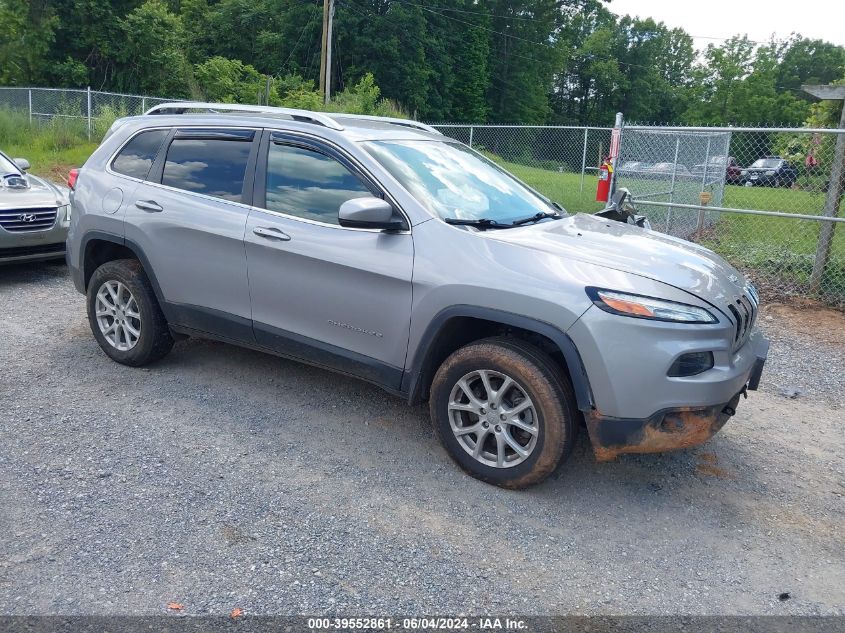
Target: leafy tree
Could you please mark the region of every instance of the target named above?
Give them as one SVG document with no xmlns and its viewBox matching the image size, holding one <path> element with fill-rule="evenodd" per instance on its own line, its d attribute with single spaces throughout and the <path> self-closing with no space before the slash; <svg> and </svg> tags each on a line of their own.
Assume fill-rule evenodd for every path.
<svg viewBox="0 0 845 633">
<path fill-rule="evenodd" d="M 186 57 L 182 49 L 182 43 L 184 38 L 181 18 L 171 12 L 161 0 L 148 0 L 120 21 L 123 42 L 117 53 L 117 58 L 123 65 L 121 78 L 124 89 L 141 94 L 164 94 L 170 96 L 189 96 L 189 70 Z"/>
</svg>

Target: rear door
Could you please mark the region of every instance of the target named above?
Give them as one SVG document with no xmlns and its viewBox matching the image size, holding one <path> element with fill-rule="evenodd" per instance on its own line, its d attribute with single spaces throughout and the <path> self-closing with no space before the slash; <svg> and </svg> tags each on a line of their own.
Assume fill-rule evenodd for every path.
<svg viewBox="0 0 845 633">
<path fill-rule="evenodd" d="M 137 245 L 147 258 L 164 298 L 166 315 L 172 323 L 238 340 L 252 341 L 249 294 L 243 236 L 250 207 L 246 203 L 251 196 L 252 171 L 260 137 L 256 129 L 180 128 L 172 131 L 146 182 L 138 186 L 126 213 L 126 240 Z"/>
<path fill-rule="evenodd" d="M 398 389 L 407 349 L 410 320 L 413 246 L 411 232 L 386 233 L 376 230 L 343 228 L 337 222 L 338 207 L 348 199 L 366 196 L 384 197 L 376 184 L 351 158 L 318 140 L 265 131 L 257 163 L 254 207 L 250 214 L 245 235 L 255 334 L 258 342 L 280 352 L 360 376 Z"/>
</svg>

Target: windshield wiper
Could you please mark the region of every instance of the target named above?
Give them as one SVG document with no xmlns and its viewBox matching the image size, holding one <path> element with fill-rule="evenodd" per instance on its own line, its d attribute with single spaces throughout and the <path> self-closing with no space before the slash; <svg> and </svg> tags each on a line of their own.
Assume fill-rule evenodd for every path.
<svg viewBox="0 0 845 633">
<path fill-rule="evenodd" d="M 450 225 L 465 226 L 473 226 L 483 230 L 493 228 L 499 229 L 502 228 L 511 228 L 514 224 L 504 223 L 488 218 L 472 219 L 450 218 L 445 218 L 444 221 Z"/>
<path fill-rule="evenodd" d="M 539 221 L 548 218 L 559 218 L 562 216 L 558 213 L 548 212 L 540 212 L 531 216 L 515 220 L 509 225 L 514 226 L 518 226 Z"/>
</svg>

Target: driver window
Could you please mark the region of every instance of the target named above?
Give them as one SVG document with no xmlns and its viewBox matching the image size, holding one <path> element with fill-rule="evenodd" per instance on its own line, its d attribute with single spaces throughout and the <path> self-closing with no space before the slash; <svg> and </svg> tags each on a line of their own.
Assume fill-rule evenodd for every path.
<svg viewBox="0 0 845 633">
<path fill-rule="evenodd" d="M 348 200 L 372 195 L 369 189 L 351 172 L 335 159 L 313 150 L 297 146 L 271 143 L 268 154 L 265 207 L 269 210 L 324 223 L 338 224 L 338 208 Z"/>
</svg>

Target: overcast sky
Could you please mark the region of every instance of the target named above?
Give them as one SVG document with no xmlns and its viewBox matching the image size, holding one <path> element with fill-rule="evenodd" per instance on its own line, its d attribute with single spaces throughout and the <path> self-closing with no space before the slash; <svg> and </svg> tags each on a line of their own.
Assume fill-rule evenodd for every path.
<svg viewBox="0 0 845 633">
<path fill-rule="evenodd" d="M 751 40 L 766 41 L 773 33 L 780 39 L 788 37 L 790 33 L 795 32 L 812 39 L 822 39 L 845 46 L 845 0 L 806 0 L 802 2 L 779 0 L 611 0 L 608 5 L 609 10 L 621 15 L 628 14 L 641 17 L 651 17 L 672 27 L 681 27 L 695 38 L 695 48 L 704 48 L 709 43 L 720 44 L 722 40 L 737 34 L 747 34 Z"/>
</svg>

